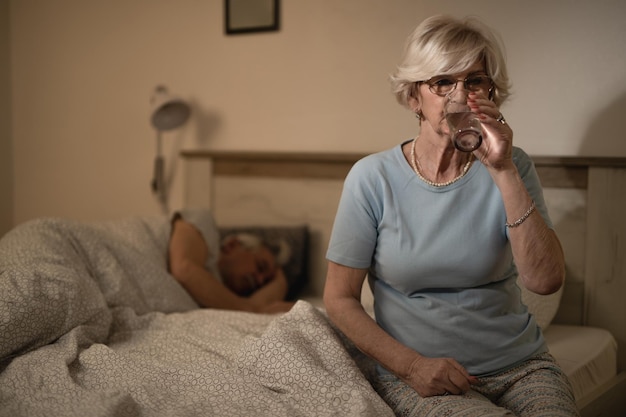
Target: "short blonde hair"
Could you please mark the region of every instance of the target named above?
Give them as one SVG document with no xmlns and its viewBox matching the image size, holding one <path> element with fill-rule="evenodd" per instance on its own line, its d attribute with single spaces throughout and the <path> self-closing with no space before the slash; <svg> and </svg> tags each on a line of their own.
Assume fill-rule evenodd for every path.
<svg viewBox="0 0 626 417">
<path fill-rule="evenodd" d="M 406 40 L 403 56 L 395 72 L 390 77 L 392 89 L 399 103 L 407 107 L 409 99 L 413 93 L 416 82 L 427 80 L 438 75 L 459 73 L 465 71 L 477 62 L 484 61 L 486 72 L 494 82 L 495 86 L 492 98 L 498 107 L 510 96 L 510 85 L 505 61 L 504 46 L 494 31 L 475 18 L 457 19 L 449 16 L 437 15 L 424 20 Z"/>
</svg>

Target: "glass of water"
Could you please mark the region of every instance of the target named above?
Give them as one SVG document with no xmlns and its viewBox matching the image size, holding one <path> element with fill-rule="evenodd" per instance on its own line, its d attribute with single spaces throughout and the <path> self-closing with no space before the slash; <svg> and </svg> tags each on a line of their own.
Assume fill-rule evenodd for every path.
<svg viewBox="0 0 626 417">
<path fill-rule="evenodd" d="M 452 142 L 457 149 L 464 152 L 471 152 L 478 148 L 481 144 L 483 139 L 483 134 L 481 122 L 477 115 L 471 111 L 471 109 L 467 103 L 467 96 L 463 91 L 456 90 L 446 98 L 445 115 L 450 131 Z"/>
</svg>

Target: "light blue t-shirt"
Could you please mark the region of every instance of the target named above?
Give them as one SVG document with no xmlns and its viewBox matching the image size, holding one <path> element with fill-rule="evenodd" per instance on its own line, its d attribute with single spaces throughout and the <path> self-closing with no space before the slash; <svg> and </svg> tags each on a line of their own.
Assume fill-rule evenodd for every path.
<svg viewBox="0 0 626 417">
<path fill-rule="evenodd" d="M 546 351 L 544 339 L 535 321 L 521 301 L 521 292 L 516 283 L 517 273 L 513 260 L 505 224 L 507 220 L 501 195 L 487 170 L 479 161 L 475 161 L 465 176 L 451 185 L 439 188 L 428 185 L 417 177 L 405 159 L 400 146 L 363 158 L 355 164 L 346 178 L 327 253 L 327 260 L 354 268 L 368 268 L 370 284 L 374 293 L 376 321 L 393 337 L 427 357 L 453 357 L 473 375 L 486 375 L 509 368 L 537 353 Z M 530 158 L 520 148 L 513 148 L 513 160 L 540 213 L 551 227 L 537 174 Z"/>
</svg>

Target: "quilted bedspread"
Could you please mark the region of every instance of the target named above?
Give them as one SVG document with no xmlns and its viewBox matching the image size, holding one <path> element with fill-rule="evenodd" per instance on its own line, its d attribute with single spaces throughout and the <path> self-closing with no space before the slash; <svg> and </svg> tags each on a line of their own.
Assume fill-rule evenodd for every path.
<svg viewBox="0 0 626 417">
<path fill-rule="evenodd" d="M 167 272 L 165 262 L 168 229 L 163 219 L 139 217 L 112 222 L 89 224 L 60 219 L 41 219 L 19 226 L 0 239 L 0 416 L 326 416 L 393 416 L 392 412 L 372 389 L 363 374 L 372 366 L 332 327 L 323 312 L 301 300 L 287 314 L 265 315 L 199 308 Z"/>
</svg>

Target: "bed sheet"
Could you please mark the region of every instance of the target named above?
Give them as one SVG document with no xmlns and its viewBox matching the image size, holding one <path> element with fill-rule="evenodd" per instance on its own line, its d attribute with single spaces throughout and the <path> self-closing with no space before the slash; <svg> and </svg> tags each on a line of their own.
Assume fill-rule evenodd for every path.
<svg viewBox="0 0 626 417">
<path fill-rule="evenodd" d="M 201 416 L 314 416 L 331 415 L 354 416 L 390 416 L 394 415 L 375 393 L 338 335 L 320 312 L 309 304 L 301 301 L 288 313 L 277 316 L 215 310 L 196 310 L 184 313 L 150 313 L 139 316 L 126 308 L 115 313 L 115 325 L 106 343 L 79 344 L 81 329 L 73 330 L 54 343 L 14 359 L 0 375 L 0 400 L 3 416 L 103 416 L 170 415 Z"/>
<path fill-rule="evenodd" d="M 167 236 L 162 219 L 135 218 L 93 225 L 60 219 L 43 219 L 27 223 L 10 232 L 0 240 L 0 416 L 173 416 L 318 416 L 331 414 L 346 416 L 391 416 L 392 412 L 369 385 L 355 353 L 319 310 L 302 300 L 284 315 L 266 315 L 198 308 L 164 267 Z"/>
</svg>

